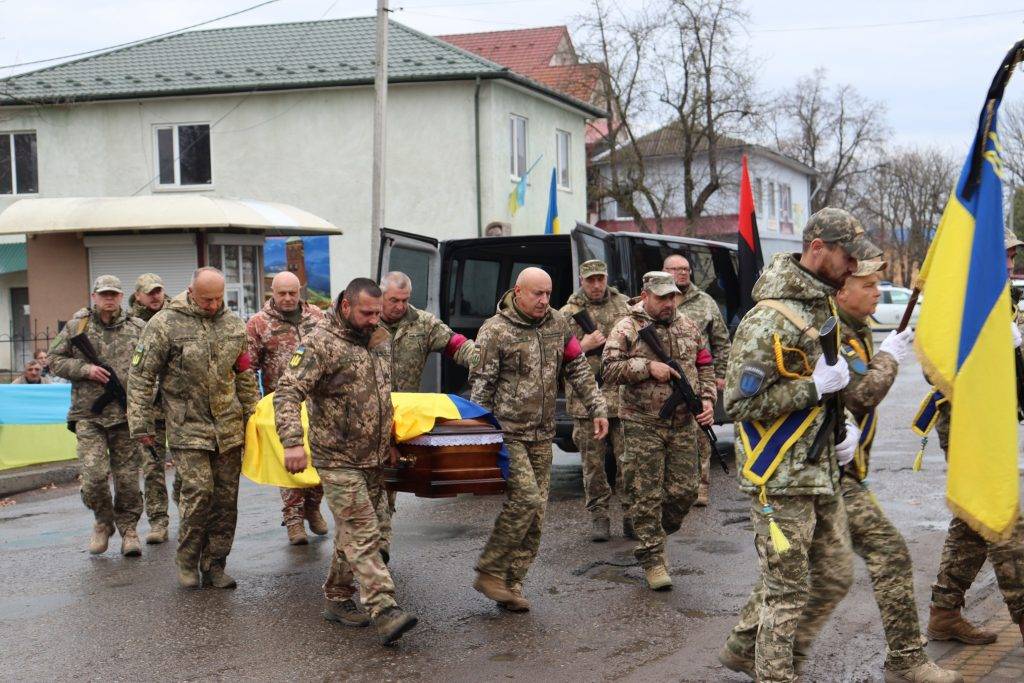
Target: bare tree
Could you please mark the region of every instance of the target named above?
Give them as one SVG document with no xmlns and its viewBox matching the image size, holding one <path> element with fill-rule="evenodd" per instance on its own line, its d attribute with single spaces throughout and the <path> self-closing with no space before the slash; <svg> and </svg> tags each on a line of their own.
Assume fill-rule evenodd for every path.
<svg viewBox="0 0 1024 683">
<path fill-rule="evenodd" d="M 782 152 L 816 169 L 818 174 L 812 183 L 811 210 L 815 211 L 825 206 L 849 203 L 855 199 L 855 189 L 858 182 L 871 172 L 889 134 L 884 104 L 865 99 L 850 85 L 828 86 L 825 69 L 817 69 L 811 75 L 799 79 L 793 88 L 779 96 L 775 103 L 768 128 L 772 143 Z"/>
<path fill-rule="evenodd" d="M 1007 184 L 1016 187 L 1024 185 L 1024 101 L 1005 102 L 999 109 L 998 134 L 1002 149 L 1000 155 L 1004 171 L 1008 174 L 1004 179 Z"/>
</svg>

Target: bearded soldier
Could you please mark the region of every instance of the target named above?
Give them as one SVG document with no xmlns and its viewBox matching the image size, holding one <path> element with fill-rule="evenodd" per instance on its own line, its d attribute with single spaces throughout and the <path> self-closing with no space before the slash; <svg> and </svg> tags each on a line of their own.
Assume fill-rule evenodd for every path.
<svg viewBox="0 0 1024 683">
<path fill-rule="evenodd" d="M 609 435 L 607 439 L 596 440 L 592 438 L 593 429 L 585 407 L 570 387 L 566 387 L 566 410 L 574 420 L 573 439 L 580 451 L 586 509 L 591 515 L 591 541 L 606 542 L 610 535 L 610 522 L 608 512 L 611 490 L 605 469 L 606 452 L 609 447 L 617 463 L 616 491 L 622 508 L 624 536 L 634 537 L 630 513 L 629 494 L 624 483 L 623 446 L 621 428 L 618 417 L 619 391 L 617 385 L 605 384 L 602 391 L 607 407 L 609 423 Z M 578 339 L 596 377 L 601 378 L 601 357 L 606 339 L 615 323 L 627 314 L 627 298 L 607 283 L 607 265 L 599 260 L 589 260 L 579 265 L 580 287 L 560 310 Z M 585 331 L 575 317 L 586 316 L 594 327 L 592 332 Z"/>
<path fill-rule="evenodd" d="M 252 357 L 254 371 L 261 371 L 263 394 L 273 393 L 294 351 L 324 318 L 321 310 L 300 299 L 301 284 L 297 276 L 288 270 L 275 274 L 271 284 L 271 297 L 260 311 L 251 317 L 246 324 L 249 351 Z M 281 488 L 283 523 L 286 528 L 289 542 L 292 546 L 308 544 L 304 526 L 307 521 L 311 531 L 318 535 L 327 535 L 329 528 L 319 509 L 324 490 L 319 485 L 307 488 Z"/>
<path fill-rule="evenodd" d="M 524 612 L 531 606 L 522 593 L 522 583 L 538 552 L 549 489 L 558 377 L 564 377 L 583 402 L 593 422 L 593 439 L 603 439 L 608 431 L 605 403 L 579 343 L 564 318 L 549 307 L 552 285 L 550 276 L 540 268 L 528 267 L 521 272 L 514 288 L 500 298 L 497 314 L 484 322 L 477 339 L 481 359 L 472 372 L 472 400 L 492 412 L 501 424 L 509 457 L 507 499 L 498 515 L 491 535 L 476 564 L 474 589 L 511 611 Z"/>
<path fill-rule="evenodd" d="M 712 424 L 716 390 L 712 360 L 702 333 L 690 319 L 677 311 L 675 297 L 679 292 L 670 273 L 655 271 L 644 275 L 642 297 L 631 302 L 628 316 L 619 321 L 611 331 L 603 356 L 605 383 L 622 386 L 620 414 L 622 418 L 625 456 L 631 489 L 634 526 L 639 541 L 635 554 L 644 570 L 648 586 L 653 590 L 668 590 L 673 585 L 667 569 L 665 538 L 679 529 L 683 519 L 697 497 L 699 474 L 698 439 L 707 439 L 697 427 Z M 680 379 L 679 373 L 663 361 L 640 332 L 645 328 L 652 330 L 660 348 L 683 370 L 686 380 L 701 400 L 702 411 L 697 414 L 690 413 L 685 402 L 681 402 L 669 416 L 661 417 L 661 409 L 674 393 L 671 378 Z"/>
</svg>

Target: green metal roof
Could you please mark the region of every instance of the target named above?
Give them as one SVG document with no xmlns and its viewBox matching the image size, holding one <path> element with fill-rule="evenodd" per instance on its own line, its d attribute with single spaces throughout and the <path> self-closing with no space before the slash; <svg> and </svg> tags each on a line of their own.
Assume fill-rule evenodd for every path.
<svg viewBox="0 0 1024 683">
<path fill-rule="evenodd" d="M 26 249 L 26 245 L 23 241 L 19 243 L 0 243 L 0 275 L 27 270 Z"/>
<path fill-rule="evenodd" d="M 187 32 L 157 39 L 0 80 L 0 106 L 153 97 L 178 95 L 372 84 L 375 70 L 375 17 L 249 26 Z M 388 62 L 389 82 L 402 82 L 501 78 L 513 81 L 565 102 L 593 116 L 603 116 L 601 110 L 535 82 L 500 65 L 393 21 L 389 22 Z"/>
</svg>

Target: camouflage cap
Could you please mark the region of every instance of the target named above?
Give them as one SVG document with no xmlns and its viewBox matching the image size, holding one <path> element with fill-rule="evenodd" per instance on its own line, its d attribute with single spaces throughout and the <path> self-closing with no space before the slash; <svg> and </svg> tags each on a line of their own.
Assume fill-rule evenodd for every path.
<svg viewBox="0 0 1024 683">
<path fill-rule="evenodd" d="M 858 260 L 857 269 L 853 274 L 853 277 L 864 277 L 885 270 L 887 266 L 887 262 L 881 259 L 877 259 Z"/>
<path fill-rule="evenodd" d="M 603 261 L 595 259 L 584 261 L 579 267 L 579 271 L 580 277 L 584 279 L 596 275 L 607 275 L 607 266 Z"/>
<path fill-rule="evenodd" d="M 1004 248 L 1007 250 L 1024 246 L 1024 244 L 1011 230 L 1004 228 Z"/>
<path fill-rule="evenodd" d="M 97 277 L 94 283 L 92 293 L 110 292 L 123 293 L 122 285 L 120 279 L 110 274 Z"/>
<path fill-rule="evenodd" d="M 826 207 L 813 214 L 808 220 L 803 232 L 803 240 L 806 244 L 816 238 L 828 243 L 839 244 L 849 255 L 858 260 L 876 259 L 883 252 L 868 239 L 860 221 L 847 211 L 836 208 Z"/>
<path fill-rule="evenodd" d="M 163 289 L 165 286 L 162 278 L 158 275 L 151 273 L 146 273 L 139 276 L 136 282 L 135 291 L 147 294 L 158 288 Z"/>
<path fill-rule="evenodd" d="M 670 294 L 681 293 L 675 283 L 674 277 L 669 273 L 662 271 L 651 271 L 643 275 L 643 290 L 650 292 L 658 296 L 664 296 Z"/>
</svg>

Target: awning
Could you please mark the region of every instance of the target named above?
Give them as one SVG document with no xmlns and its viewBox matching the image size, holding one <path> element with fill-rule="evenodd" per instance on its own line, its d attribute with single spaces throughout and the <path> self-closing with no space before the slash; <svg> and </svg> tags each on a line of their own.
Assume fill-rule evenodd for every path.
<svg viewBox="0 0 1024 683">
<path fill-rule="evenodd" d="M 16 201 L 0 214 L 0 235 L 81 232 L 103 232 L 133 230 L 182 230 L 245 229 L 273 235 L 318 235 L 341 234 L 340 228 L 313 214 L 286 204 L 240 199 L 230 199 L 193 194 L 174 194 L 133 197 L 32 198 Z"/>
</svg>

